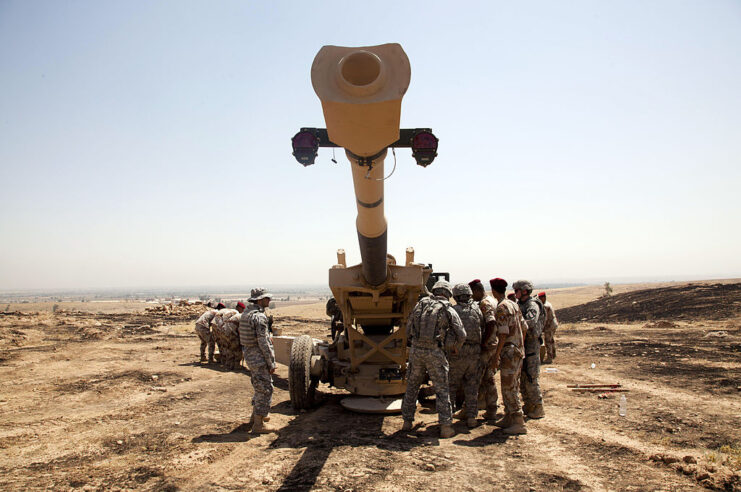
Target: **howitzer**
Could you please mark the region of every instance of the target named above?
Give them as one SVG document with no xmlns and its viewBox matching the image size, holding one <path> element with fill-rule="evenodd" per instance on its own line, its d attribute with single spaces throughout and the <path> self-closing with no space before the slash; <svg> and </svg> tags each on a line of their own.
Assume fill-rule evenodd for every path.
<svg viewBox="0 0 741 492">
<path fill-rule="evenodd" d="M 325 46 L 316 54 L 311 71 L 312 85 L 322 104 L 326 128 L 303 128 L 292 138 L 293 154 L 302 165 L 308 166 L 314 163 L 319 147 L 343 147 L 351 168 L 357 211 L 356 225 L 361 261 L 358 265 L 348 266 L 344 250 L 337 250 L 337 262 L 329 271 L 329 286 L 342 313 L 344 329 L 331 344 L 307 337 L 275 337 L 277 360 L 289 365 L 289 388 L 294 408 L 305 408 L 312 404 L 314 387 L 321 381 L 347 390 L 356 395 L 373 397 L 402 395 L 406 388 L 407 339 L 406 321 L 432 271 L 431 267 L 414 261 L 414 248 L 407 248 L 404 263 L 400 265 L 387 251 L 387 224 L 384 212 L 384 162 L 389 148 L 409 147 L 419 165 L 427 167 L 437 155 L 438 140 L 428 128 L 400 129 L 401 100 L 409 85 L 410 68 L 407 56 L 398 43 L 356 48 Z M 381 405 L 383 410 L 390 410 L 389 405 Z"/>
</svg>

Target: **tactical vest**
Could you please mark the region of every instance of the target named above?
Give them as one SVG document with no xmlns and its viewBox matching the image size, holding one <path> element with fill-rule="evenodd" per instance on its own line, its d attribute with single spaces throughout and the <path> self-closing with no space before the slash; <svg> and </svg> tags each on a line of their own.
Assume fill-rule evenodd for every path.
<svg viewBox="0 0 741 492">
<path fill-rule="evenodd" d="M 539 298 L 530 297 L 526 302 L 522 304 L 521 309 L 523 313 L 528 309 L 530 303 L 534 303 L 538 312 L 538 316 L 535 323 L 535 328 L 530 328 L 528 324 L 528 337 L 533 336 L 531 337 L 539 338 L 542 334 L 546 319 L 546 313 L 545 308 L 542 302 Z"/>
<path fill-rule="evenodd" d="M 239 333 L 240 343 L 243 347 L 257 347 L 258 345 L 257 341 L 256 326 L 257 322 L 256 317 L 257 314 L 261 313 L 258 306 L 254 304 L 250 304 L 243 312 L 240 318 L 239 329 L 238 328 Z"/>
<path fill-rule="evenodd" d="M 452 307 L 460 317 L 466 333 L 466 337 L 465 344 L 470 345 L 480 345 L 482 336 L 481 327 L 483 316 L 481 311 L 473 301 L 466 304 L 458 304 Z"/>
<path fill-rule="evenodd" d="M 426 298 L 419 302 L 424 303 L 416 315 L 417 318 L 414 324 L 416 329 L 414 334 L 413 347 L 428 348 L 428 349 L 441 348 L 443 344 L 445 332 L 444 328 L 449 325 L 449 319 L 450 315 L 447 309 L 449 305 L 447 301 L 431 298 Z"/>
</svg>

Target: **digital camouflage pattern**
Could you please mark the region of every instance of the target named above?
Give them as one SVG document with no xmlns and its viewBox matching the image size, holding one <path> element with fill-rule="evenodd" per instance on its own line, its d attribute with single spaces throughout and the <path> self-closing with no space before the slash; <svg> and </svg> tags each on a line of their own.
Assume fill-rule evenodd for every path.
<svg viewBox="0 0 741 492">
<path fill-rule="evenodd" d="M 268 327 L 268 319 L 264 312 L 263 308 L 259 308 L 250 311 L 244 324 L 244 313 L 240 320 L 239 331 L 241 340 L 248 340 L 247 344 L 243 343 L 243 356 L 250 371 L 254 394 L 253 401 L 253 410 L 256 415 L 267 416 L 270 410 L 273 388 L 270 371 L 275 369 L 275 356 L 273 346 L 269 336 Z"/>
<path fill-rule="evenodd" d="M 542 404 L 542 394 L 539 383 L 540 365 L 540 338 L 545 321 L 545 311 L 543 307 L 541 310 L 542 303 L 538 300 L 530 297 L 525 301 L 519 301 L 518 303 L 527 326 L 527 332 L 524 341 L 525 357 L 522 368 L 520 383 L 520 389 L 523 399 L 523 403 L 527 406 L 532 406 Z"/>
<path fill-rule="evenodd" d="M 522 415 L 519 396 L 521 372 L 524 354 L 524 345 L 522 333 L 525 321 L 517 304 L 508 299 L 503 299 L 496 308 L 497 335 L 504 345 L 501 352 L 499 366 L 503 401 L 506 415 Z"/>
<path fill-rule="evenodd" d="M 453 403 L 459 391 L 463 392 L 467 418 L 476 418 L 478 411 L 478 394 L 482 368 L 480 358 L 481 349 L 480 345 L 484 322 L 483 316 L 476 302 L 470 301 L 464 304 L 456 304 L 453 308 L 459 316 L 466 333 L 466 340 L 456 355 L 448 350 L 450 395 Z M 463 284 L 470 290 L 468 285 Z"/>
<path fill-rule="evenodd" d="M 543 333 L 547 354 L 547 358 L 552 360 L 556 355 L 554 335 L 559 325 L 555 312 L 550 302 L 547 301 L 543 304 L 546 312 L 546 318 Z"/>
<path fill-rule="evenodd" d="M 428 374 L 436 393 L 436 404 L 440 425 L 452 425 L 452 411 L 449 392 L 449 366 L 442 347 L 445 342 L 459 350 L 467 337 L 459 316 L 445 299 L 437 296 L 422 298 L 414 308 L 407 321 L 407 332 L 410 338 L 411 345 L 407 370 L 407 387 L 402 404 L 402 414 L 405 421 L 413 421 L 420 387 L 426 380 Z"/>
<path fill-rule="evenodd" d="M 210 325 L 217 312 L 215 309 L 209 309 L 198 318 L 195 324 L 195 330 L 201 342 L 200 347 L 200 355 L 201 359 L 205 358 L 205 352 L 207 346 L 209 359 L 212 359 L 215 351 L 215 341 L 211 333 Z"/>
</svg>

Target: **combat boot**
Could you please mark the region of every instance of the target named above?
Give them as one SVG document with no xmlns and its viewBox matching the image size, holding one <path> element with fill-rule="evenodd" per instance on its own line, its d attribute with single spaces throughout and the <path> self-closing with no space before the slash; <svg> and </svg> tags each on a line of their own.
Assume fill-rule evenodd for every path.
<svg viewBox="0 0 741 492">
<path fill-rule="evenodd" d="M 205 354 L 201 354 L 200 359 L 200 363 L 202 363 L 206 362 L 207 359 L 206 358 Z"/>
<path fill-rule="evenodd" d="M 511 418 L 511 425 L 503 429 L 502 432 L 509 435 L 517 435 L 526 434 L 527 432 L 525 425 L 524 419 L 522 415 L 516 415 Z"/>
<path fill-rule="evenodd" d="M 252 432 L 258 434 L 275 432 L 275 429 L 265 424 L 265 417 L 258 415 L 254 415 L 254 422 L 252 428 Z"/>
<path fill-rule="evenodd" d="M 495 420 L 496 418 L 497 411 L 497 407 L 488 407 L 485 412 L 483 416 L 485 420 Z"/>
<path fill-rule="evenodd" d="M 472 429 L 478 426 L 478 423 L 476 419 L 474 418 L 469 418 L 467 419 L 466 420 L 466 424 L 469 429 Z"/>
<path fill-rule="evenodd" d="M 445 439 L 452 437 L 455 435 L 455 431 L 452 426 L 453 425 L 448 424 L 446 425 L 441 425 L 440 430 L 440 438 Z"/>
<path fill-rule="evenodd" d="M 405 419 L 401 430 L 407 432 L 412 430 L 413 426 L 413 422 Z"/>
<path fill-rule="evenodd" d="M 209 364 L 213 364 L 214 362 L 214 358 L 213 354 L 209 354 L 208 361 Z"/>
<path fill-rule="evenodd" d="M 504 428 L 506 428 L 512 425 L 512 414 L 508 414 L 503 417 L 503 418 L 493 424 L 497 427 Z"/>
<path fill-rule="evenodd" d="M 250 417 L 249 423 L 247 423 L 251 426 L 254 424 L 255 420 L 255 415 L 254 410 Z M 263 422 L 268 422 L 270 421 L 270 417 L 269 416 L 265 416 L 262 418 Z"/>
<path fill-rule="evenodd" d="M 533 419 L 539 419 L 544 417 L 545 416 L 544 409 L 542 404 L 538 404 L 531 407 L 531 411 L 527 413 L 528 418 Z"/>
</svg>

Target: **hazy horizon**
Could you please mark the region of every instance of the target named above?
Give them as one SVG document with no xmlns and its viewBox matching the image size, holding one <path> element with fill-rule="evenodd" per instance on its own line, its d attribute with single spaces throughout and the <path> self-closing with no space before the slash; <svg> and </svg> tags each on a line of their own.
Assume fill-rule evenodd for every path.
<svg viewBox="0 0 741 492">
<path fill-rule="evenodd" d="M 0 180 L 0 291 L 67 289 L 132 289 L 189 286 L 322 284 L 339 248 L 345 248 L 350 265 L 359 262 L 351 177 L 344 154 L 320 148 L 317 164 L 304 169 L 291 155 L 290 138 L 301 126 L 324 126 L 321 107 L 310 82 L 310 64 L 322 45 L 364 46 L 399 41 L 410 58 L 413 79 L 402 103 L 401 127 L 431 127 L 440 140 L 439 157 L 426 169 L 416 166 L 407 148 L 397 150 L 398 165 L 385 190 L 390 255 L 403 260 L 405 247 L 415 246 L 416 259 L 463 280 L 472 278 L 587 279 L 696 279 L 741 277 L 741 49 L 741 2 L 658 1 L 654 2 L 409 2 L 387 5 L 327 1 L 310 6 L 300 2 L 57 2 L 39 0 L 0 2 Z"/>
</svg>

